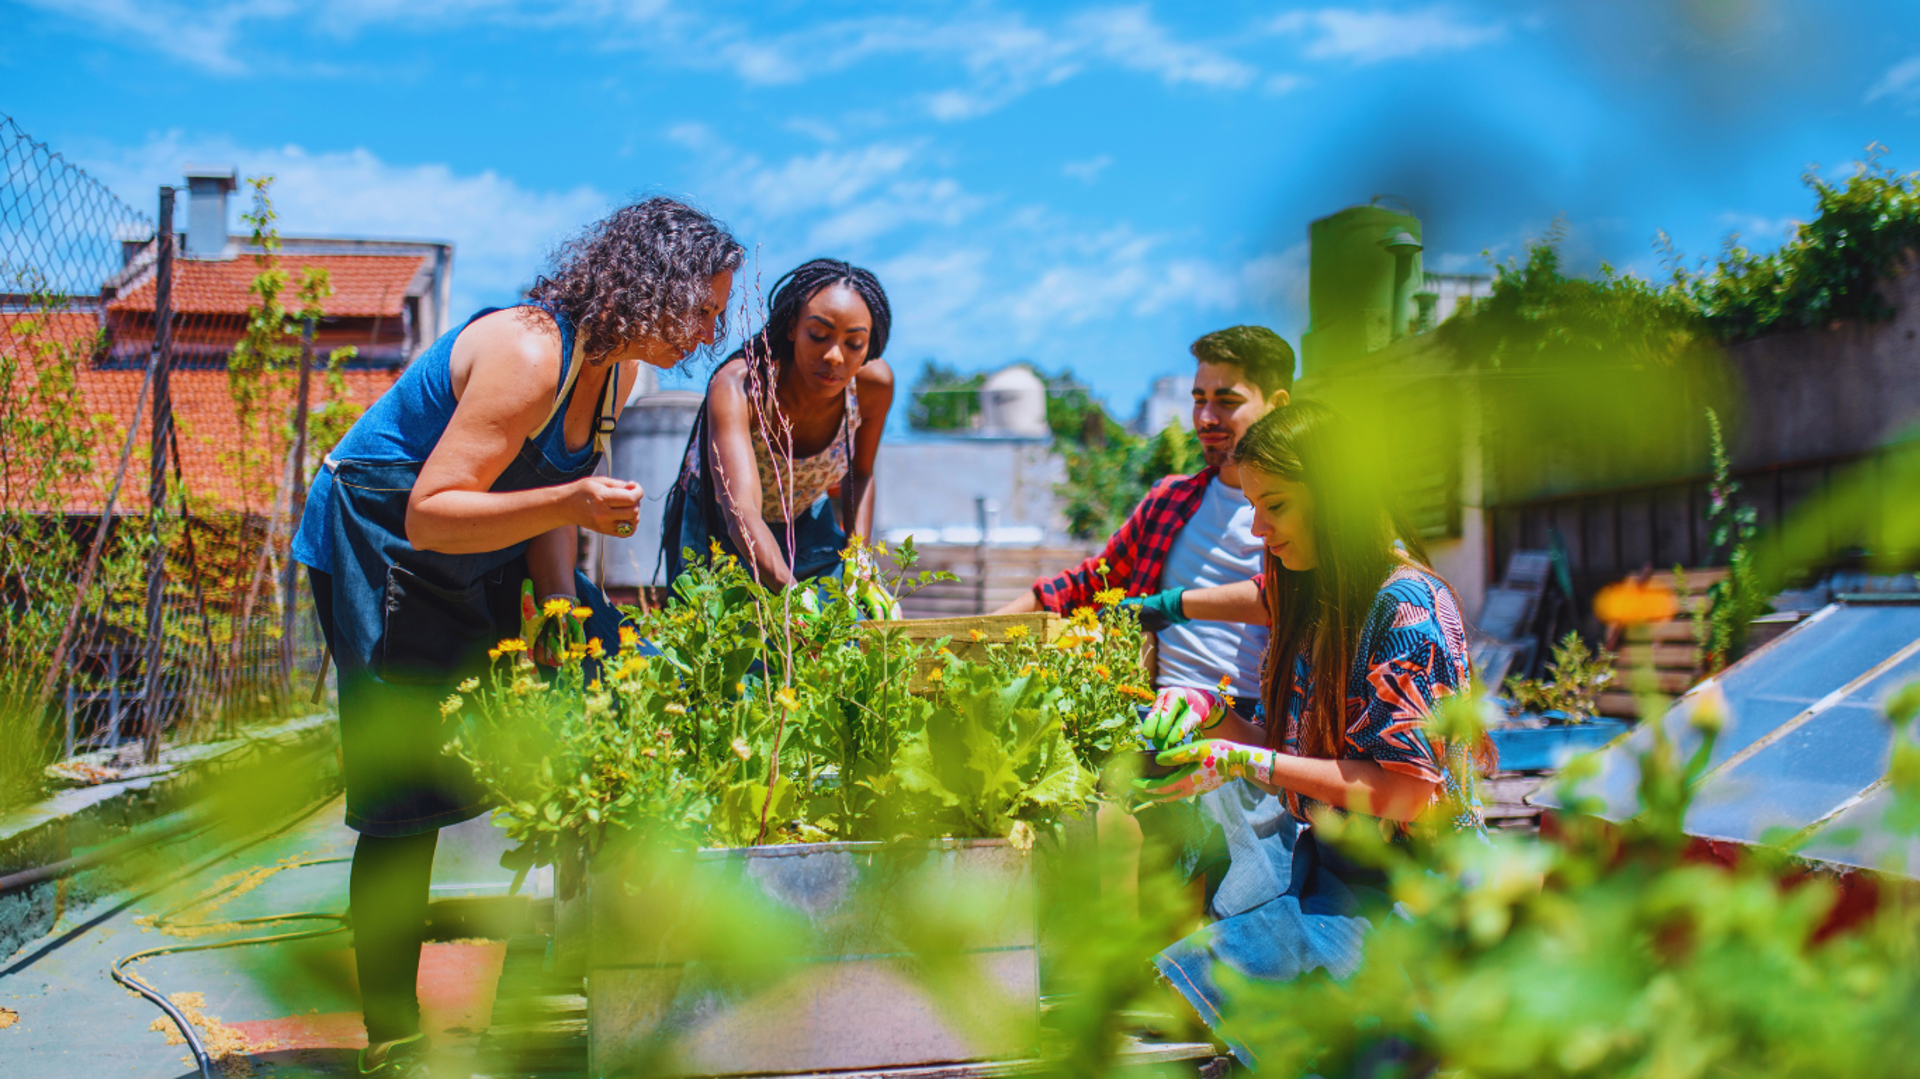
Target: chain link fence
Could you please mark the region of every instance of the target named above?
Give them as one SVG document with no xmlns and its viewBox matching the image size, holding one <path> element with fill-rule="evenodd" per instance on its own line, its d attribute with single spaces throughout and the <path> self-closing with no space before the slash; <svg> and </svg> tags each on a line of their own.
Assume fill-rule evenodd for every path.
<svg viewBox="0 0 1920 1079">
<path fill-rule="evenodd" d="M 161 188 L 151 217 L 0 115 L 0 604 L 0 783 L 33 786 L 50 760 L 108 749 L 124 763 L 155 760 L 163 743 L 224 735 L 242 721 L 304 708 L 319 679 L 322 651 L 303 581 L 287 558 L 305 479 L 306 362 L 297 323 L 278 315 L 288 354 L 301 357 L 300 375 L 236 371 L 226 361 L 243 335 L 260 333 L 260 312 L 245 310 L 247 280 L 272 264 L 243 252 L 200 260 L 183 257 L 173 189 Z"/>
</svg>

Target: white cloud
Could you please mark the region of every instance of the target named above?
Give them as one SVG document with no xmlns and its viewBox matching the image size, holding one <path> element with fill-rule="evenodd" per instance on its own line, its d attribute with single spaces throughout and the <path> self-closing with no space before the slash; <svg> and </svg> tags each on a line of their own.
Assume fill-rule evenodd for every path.
<svg viewBox="0 0 1920 1079">
<path fill-rule="evenodd" d="M 1729 227 L 1748 247 L 1775 245 L 1791 237 L 1801 222 L 1792 217 L 1768 218 L 1750 214 L 1728 212 L 1720 214 L 1718 220 Z"/>
<path fill-rule="evenodd" d="M 1112 164 L 1113 160 L 1110 155 L 1102 154 L 1090 159 L 1062 164 L 1061 171 L 1063 175 L 1090 185 L 1096 181 L 1100 174 Z"/>
<path fill-rule="evenodd" d="M 1164 83 L 1233 91 L 1259 82 L 1260 71 L 1219 48 L 1177 38 L 1142 5 L 1087 8 L 1045 24 L 986 4 L 970 5 L 951 15 L 880 15 L 821 20 L 790 31 L 763 33 L 715 8 L 683 9 L 668 0 L 557 0 L 418 0 L 404 5 L 378 0 L 225 0 L 196 4 L 170 0 L 22 0 L 51 13 L 78 19 L 113 37 L 151 48 L 217 75 L 243 75 L 266 60 L 248 60 L 248 32 L 270 24 L 303 21 L 321 32 L 343 40 L 374 25 L 392 25 L 425 30 L 472 22 L 509 23 L 520 31 L 550 29 L 590 33 L 600 49 L 641 52 L 676 68 L 725 70 L 754 87 L 791 85 L 879 58 L 921 59 L 958 67 L 965 83 L 926 94 L 916 103 L 937 120 L 961 120 L 991 112 L 1026 94 L 1102 65 L 1153 77 Z M 292 62 L 276 55 L 273 67 Z"/>
<path fill-rule="evenodd" d="M 1890 67 L 1865 96 L 1865 102 L 1871 103 L 1884 98 L 1892 99 L 1909 106 L 1920 105 L 1920 55 L 1916 55 Z"/>
<path fill-rule="evenodd" d="M 1460 51 L 1501 40 L 1507 32 L 1503 23 L 1473 23 L 1462 20 L 1443 5 L 1405 11 L 1387 11 L 1332 8 L 1281 15 L 1268 25 L 1273 32 L 1287 36 L 1310 35 L 1304 53 L 1311 59 L 1343 59 L 1366 64 L 1433 53 Z"/>
<path fill-rule="evenodd" d="M 272 196 L 283 234 L 441 240 L 455 243 L 453 283 L 456 313 L 508 300 L 532 279 L 556 244 L 609 211 L 614 200 L 587 186 L 561 191 L 532 191 L 492 171 L 459 174 L 444 164 L 399 165 L 385 161 L 363 149 L 315 153 L 294 144 L 275 148 L 245 147 L 221 140 L 191 141 L 174 132 L 133 148 L 89 153 L 83 146 L 72 156 L 116 192 L 152 213 L 147 203 L 160 184 L 179 184 L 183 163 L 235 163 L 244 177 L 273 174 Z M 244 187 L 231 226 L 240 229 L 238 214 L 245 204 Z"/>
</svg>

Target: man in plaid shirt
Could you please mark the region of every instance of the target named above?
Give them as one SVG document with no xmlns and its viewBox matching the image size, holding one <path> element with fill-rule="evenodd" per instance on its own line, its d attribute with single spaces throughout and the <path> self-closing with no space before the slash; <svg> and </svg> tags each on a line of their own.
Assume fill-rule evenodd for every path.
<svg viewBox="0 0 1920 1079">
<path fill-rule="evenodd" d="M 1182 600 L 1188 590 L 1246 582 L 1259 571 L 1262 547 L 1250 532 L 1251 509 L 1239 494 L 1238 471 L 1229 458 L 1239 438 L 1257 419 L 1290 399 L 1294 352 L 1282 338 L 1263 327 L 1239 326 L 1205 335 L 1190 346 L 1197 361 L 1193 390 L 1193 425 L 1208 466 L 1193 476 L 1170 476 L 1158 482 L 1097 556 L 1059 574 L 1036 582 L 1030 592 L 997 613 L 1047 610 L 1063 614 L 1094 602 L 1096 593 L 1117 588 L 1141 606 L 1143 626 L 1160 634 L 1162 662 L 1156 689 L 1218 692 L 1224 683 L 1238 695 L 1256 696 L 1259 658 L 1267 634 L 1259 612 L 1244 609 L 1260 601 L 1251 586 L 1213 595 L 1232 597 L 1197 610 Z M 1206 625 L 1188 628 L 1195 617 Z"/>
</svg>

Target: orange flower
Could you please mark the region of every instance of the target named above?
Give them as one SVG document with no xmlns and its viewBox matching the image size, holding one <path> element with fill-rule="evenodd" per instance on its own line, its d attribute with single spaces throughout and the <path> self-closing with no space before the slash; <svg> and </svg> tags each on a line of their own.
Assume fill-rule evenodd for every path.
<svg viewBox="0 0 1920 1079">
<path fill-rule="evenodd" d="M 1657 581 L 1644 582 L 1628 580 L 1604 586 L 1594 598 L 1594 611 L 1600 621 L 1609 625 L 1631 625 L 1667 621 L 1678 612 L 1678 599 L 1671 588 Z"/>
<path fill-rule="evenodd" d="M 1141 701 L 1145 703 L 1152 703 L 1155 699 L 1155 695 L 1149 690 L 1131 685 L 1123 684 L 1116 687 L 1116 691 L 1124 695 Z"/>
</svg>

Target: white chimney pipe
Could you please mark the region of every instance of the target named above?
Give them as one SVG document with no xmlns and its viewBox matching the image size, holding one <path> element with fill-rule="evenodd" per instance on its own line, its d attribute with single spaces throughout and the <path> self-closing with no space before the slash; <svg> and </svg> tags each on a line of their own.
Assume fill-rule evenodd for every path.
<svg viewBox="0 0 1920 1079">
<path fill-rule="evenodd" d="M 189 193 L 188 221 L 184 254 L 190 258 L 216 259 L 225 257 L 228 239 L 228 196 L 237 189 L 238 173 L 234 166 L 189 166 L 184 169 Z"/>
</svg>

